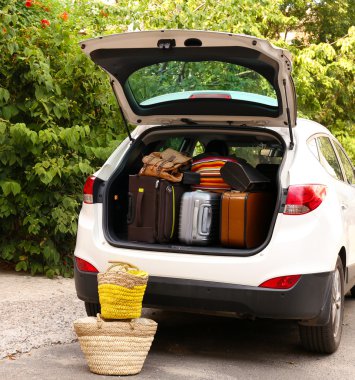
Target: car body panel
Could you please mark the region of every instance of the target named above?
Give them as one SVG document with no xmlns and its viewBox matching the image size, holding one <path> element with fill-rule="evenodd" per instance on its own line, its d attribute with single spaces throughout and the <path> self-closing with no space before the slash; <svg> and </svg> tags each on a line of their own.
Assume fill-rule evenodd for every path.
<svg viewBox="0 0 355 380">
<path fill-rule="evenodd" d="M 145 269 L 154 276 L 193 279 L 204 281 L 224 282 L 252 286 L 257 286 L 265 280 L 282 275 L 328 272 L 334 268 L 338 251 L 343 247 L 350 253 L 349 242 L 344 233 L 344 226 L 337 193 L 333 185 L 329 185 L 327 191 L 327 196 L 319 208 L 310 213 L 298 216 L 278 214 L 270 243 L 259 253 L 249 257 L 233 257 L 166 252 L 137 250 L 111 246 L 106 239 L 101 221 L 103 220 L 103 205 L 99 203 L 90 205 L 83 204 L 79 220 L 79 225 L 75 255 L 90 262 L 102 272 L 107 268 L 109 260 L 119 260 L 131 262 Z M 284 173 L 281 179 L 281 186 L 287 189 L 289 185 L 313 183 L 328 184 L 333 180 L 314 157 L 306 144 L 307 139 L 315 133 L 329 133 L 325 128 L 316 123 L 305 120 L 299 120 L 299 124 L 304 124 L 304 128 L 296 128 L 296 150 L 287 151 L 282 170 Z M 130 145 L 128 138 L 116 151 L 96 174 L 101 179 L 107 179 L 117 167 Z M 153 126 L 140 126 L 132 133 L 136 137 Z M 280 128 L 274 130 L 282 132 L 287 139 L 287 132 Z M 327 239 L 315 239 L 315 236 L 327 236 Z"/>
</svg>

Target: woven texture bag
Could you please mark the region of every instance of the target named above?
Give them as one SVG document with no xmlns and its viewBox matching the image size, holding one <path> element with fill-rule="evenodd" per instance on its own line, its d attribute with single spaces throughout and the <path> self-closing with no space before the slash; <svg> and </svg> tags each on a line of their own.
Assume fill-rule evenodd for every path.
<svg viewBox="0 0 355 380">
<path fill-rule="evenodd" d="M 98 287 L 99 299 L 101 306 L 101 313 L 104 318 L 109 319 L 127 319 L 138 318 L 141 316 L 142 306 L 142 302 L 148 279 L 148 273 L 140 270 L 136 267 L 128 263 L 123 263 L 122 262 L 112 264 L 105 273 L 98 273 Z"/>
<path fill-rule="evenodd" d="M 88 364 L 90 371 L 98 374 L 107 375 L 125 375 L 136 374 L 140 372 L 150 348 L 157 328 L 157 323 L 152 320 L 143 318 L 136 319 L 132 321 L 106 321 L 100 318 L 98 313 L 97 318 L 93 317 L 88 317 L 79 319 L 74 322 L 74 328 L 79 340 L 80 345 Z"/>
<path fill-rule="evenodd" d="M 182 170 L 186 169 L 190 166 L 192 159 L 175 150 L 169 148 L 161 152 L 153 152 L 147 156 L 144 156 L 142 161 L 144 165 L 140 171 L 139 175 L 147 176 L 151 176 L 159 178 L 165 179 L 172 182 L 181 182 L 183 175 Z"/>
</svg>

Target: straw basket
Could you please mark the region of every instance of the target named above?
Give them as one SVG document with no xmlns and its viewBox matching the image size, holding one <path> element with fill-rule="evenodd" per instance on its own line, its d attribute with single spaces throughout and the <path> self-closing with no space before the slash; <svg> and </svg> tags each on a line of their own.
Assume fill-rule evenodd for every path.
<svg viewBox="0 0 355 380">
<path fill-rule="evenodd" d="M 148 273 L 140 270 L 132 264 L 120 262 L 112 264 L 105 273 L 98 273 L 98 285 L 99 299 L 101 306 L 101 313 L 104 318 L 111 319 L 129 319 L 138 318 L 141 316 L 142 306 L 142 302 L 148 279 Z"/>
<path fill-rule="evenodd" d="M 152 343 L 157 327 L 157 323 L 149 319 L 141 318 L 130 321 L 104 321 L 98 313 L 97 318 L 93 317 L 88 317 L 76 320 L 74 323 L 74 328 L 79 340 L 80 345 L 88 364 L 90 371 L 94 373 L 106 375 L 123 375 L 136 374 L 140 372 Z"/>
</svg>

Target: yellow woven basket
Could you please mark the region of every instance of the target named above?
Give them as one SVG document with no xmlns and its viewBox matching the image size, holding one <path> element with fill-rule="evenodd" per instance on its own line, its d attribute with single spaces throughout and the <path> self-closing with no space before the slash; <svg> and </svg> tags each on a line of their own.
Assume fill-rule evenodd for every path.
<svg viewBox="0 0 355 380">
<path fill-rule="evenodd" d="M 130 321 L 104 321 L 98 313 L 97 318 L 93 317 L 88 317 L 79 319 L 74 322 L 74 328 L 79 340 L 80 345 L 86 359 L 91 372 L 104 375 L 130 375 L 139 373 L 141 370 L 152 343 L 157 327 L 157 323 L 149 319 L 141 318 Z"/>
<path fill-rule="evenodd" d="M 107 319 L 132 319 L 141 317 L 142 307 L 142 302 L 148 279 L 148 273 L 140 270 L 135 266 L 131 264 L 122 262 L 115 262 L 109 267 L 105 273 L 98 273 L 98 285 L 99 299 L 101 306 L 101 315 Z"/>
</svg>

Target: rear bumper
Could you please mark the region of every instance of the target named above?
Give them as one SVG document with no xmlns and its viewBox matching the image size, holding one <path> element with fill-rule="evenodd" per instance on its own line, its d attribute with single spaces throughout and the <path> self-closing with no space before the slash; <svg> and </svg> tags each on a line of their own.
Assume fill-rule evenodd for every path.
<svg viewBox="0 0 355 380">
<path fill-rule="evenodd" d="M 331 290 L 332 272 L 303 275 L 295 286 L 288 290 L 277 290 L 239 285 L 162 277 L 150 277 L 143 303 L 146 307 L 169 308 L 201 312 L 232 312 L 242 316 L 247 316 L 280 319 L 314 320 L 315 324 L 325 324 L 330 313 L 327 307 L 327 300 Z M 80 299 L 87 302 L 98 303 L 97 274 L 82 272 L 75 267 L 75 282 L 77 294 Z"/>
</svg>

